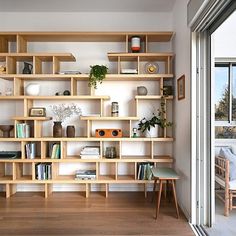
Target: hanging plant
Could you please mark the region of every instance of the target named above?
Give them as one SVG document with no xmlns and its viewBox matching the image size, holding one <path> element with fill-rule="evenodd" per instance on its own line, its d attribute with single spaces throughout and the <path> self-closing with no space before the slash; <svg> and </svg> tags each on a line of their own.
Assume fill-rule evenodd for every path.
<svg viewBox="0 0 236 236">
<path fill-rule="evenodd" d="M 90 68 L 89 83 L 89 87 L 95 87 L 93 88 L 97 89 L 97 84 L 100 83 L 100 85 L 108 72 L 108 68 L 106 66 L 102 65 L 93 65 L 95 66 L 90 66 L 91 70 Z"/>
</svg>

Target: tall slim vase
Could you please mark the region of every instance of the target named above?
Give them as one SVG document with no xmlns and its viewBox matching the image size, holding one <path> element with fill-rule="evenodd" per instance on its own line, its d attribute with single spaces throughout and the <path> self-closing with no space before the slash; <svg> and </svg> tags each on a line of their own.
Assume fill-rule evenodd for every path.
<svg viewBox="0 0 236 236">
<path fill-rule="evenodd" d="M 53 137 L 62 137 L 62 122 L 58 121 L 54 121 L 53 130 Z"/>
</svg>

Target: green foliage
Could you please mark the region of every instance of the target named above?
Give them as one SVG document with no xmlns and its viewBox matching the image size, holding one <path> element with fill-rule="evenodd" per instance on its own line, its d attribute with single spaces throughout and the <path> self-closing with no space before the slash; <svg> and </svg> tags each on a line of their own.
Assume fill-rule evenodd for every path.
<svg viewBox="0 0 236 236">
<path fill-rule="evenodd" d="M 165 117 L 166 112 L 165 107 L 165 98 L 169 95 L 163 95 L 162 97 L 161 95 L 160 109 L 157 110 L 157 114 L 156 116 L 153 112 L 153 116 L 149 119 L 143 118 L 138 124 L 138 131 L 139 129 L 142 133 L 143 132 L 147 130 L 150 131 L 150 128 L 155 126 L 156 125 L 160 126 L 162 128 L 168 127 L 173 125 L 173 123 L 172 122 L 168 122 L 166 118 Z"/>
<path fill-rule="evenodd" d="M 101 66 L 99 65 L 93 65 L 95 66 L 90 66 L 91 70 L 90 68 L 89 83 L 89 87 L 95 87 L 93 88 L 97 89 L 97 84 L 99 83 L 101 84 L 106 75 L 108 71 L 108 68 L 106 66 L 102 65 Z"/>
<path fill-rule="evenodd" d="M 222 95 L 221 99 L 217 105 L 216 104 L 215 115 L 215 120 L 226 120 L 228 119 L 229 107 L 229 91 L 228 87 L 226 87 Z M 235 103 L 233 100 L 233 108 L 235 108 Z"/>
</svg>

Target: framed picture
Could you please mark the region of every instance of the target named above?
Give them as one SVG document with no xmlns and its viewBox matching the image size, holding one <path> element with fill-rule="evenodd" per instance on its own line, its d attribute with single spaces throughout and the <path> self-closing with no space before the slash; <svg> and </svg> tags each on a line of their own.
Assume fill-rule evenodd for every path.
<svg viewBox="0 0 236 236">
<path fill-rule="evenodd" d="M 177 92 L 178 100 L 184 99 L 185 97 L 185 75 L 182 75 L 177 81 Z"/>
<path fill-rule="evenodd" d="M 32 117 L 46 117 L 46 109 L 42 107 L 33 107 L 35 108 L 30 108 L 29 111 L 29 116 Z"/>
</svg>

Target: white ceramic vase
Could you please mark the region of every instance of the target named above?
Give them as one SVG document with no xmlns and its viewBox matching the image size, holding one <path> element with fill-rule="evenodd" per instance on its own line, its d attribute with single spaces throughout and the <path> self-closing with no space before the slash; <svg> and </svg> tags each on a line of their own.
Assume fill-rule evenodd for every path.
<svg viewBox="0 0 236 236">
<path fill-rule="evenodd" d="M 25 89 L 25 94 L 29 96 L 35 96 L 39 95 L 40 91 L 40 85 L 36 83 L 31 83 L 27 85 Z"/>
<path fill-rule="evenodd" d="M 155 127 L 151 127 L 149 132 L 149 130 L 147 130 L 145 132 L 145 137 L 149 138 L 158 137 L 158 125 L 155 125 Z"/>
</svg>

